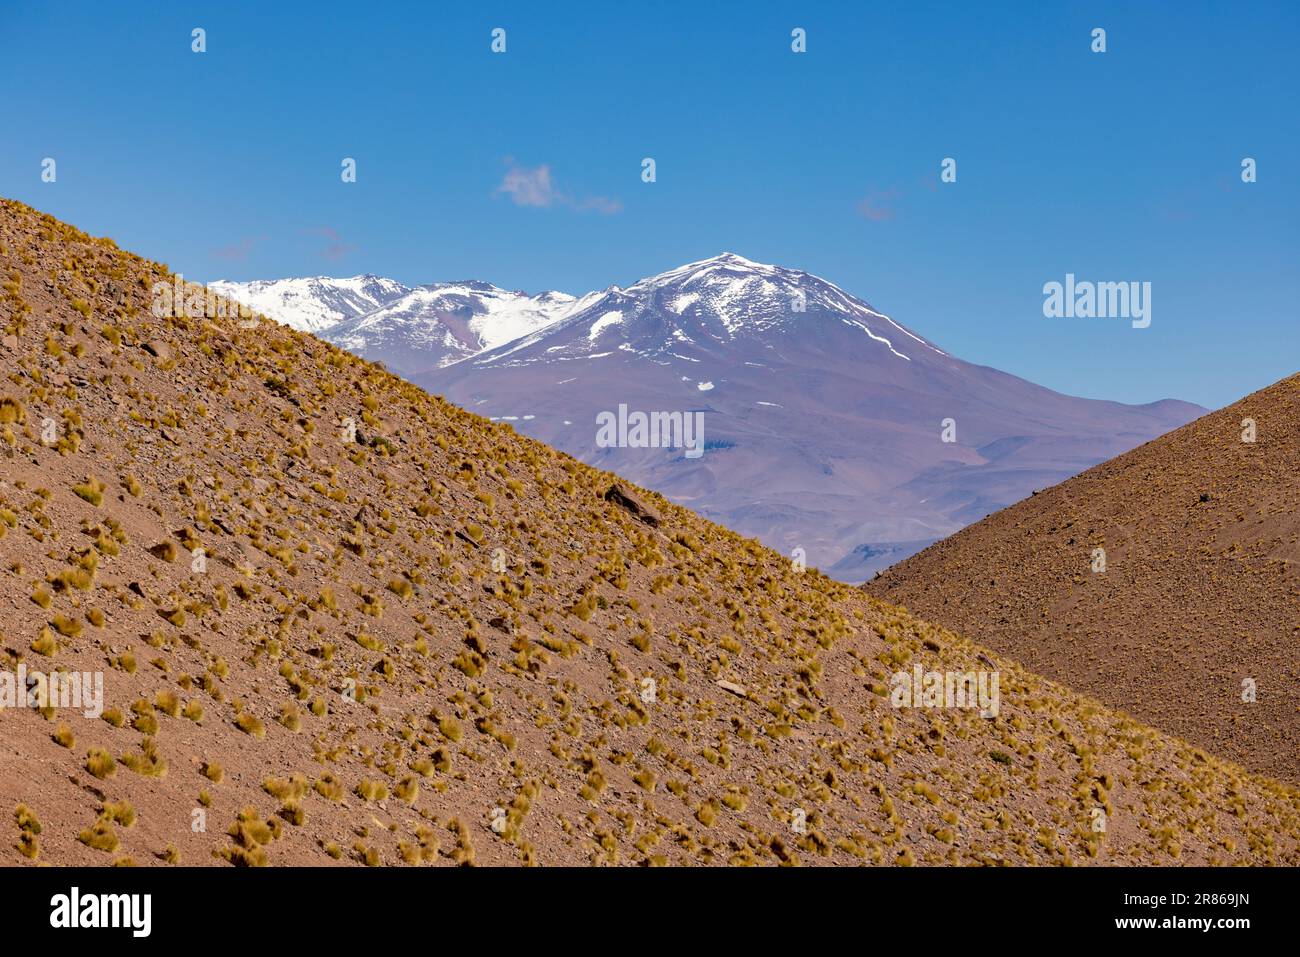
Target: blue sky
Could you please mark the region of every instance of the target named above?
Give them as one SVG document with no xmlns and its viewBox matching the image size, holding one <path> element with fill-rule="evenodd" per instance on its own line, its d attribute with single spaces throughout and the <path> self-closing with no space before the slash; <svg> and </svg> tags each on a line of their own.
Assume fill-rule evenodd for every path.
<svg viewBox="0 0 1300 957">
<path fill-rule="evenodd" d="M 726 250 L 820 274 L 970 361 L 988 364 L 1073 394 L 1142 402 L 1170 396 L 1217 407 L 1300 369 L 1296 308 L 1300 264 L 1299 5 L 1293 2 L 737 3 L 55 3 L 6 0 L 0 7 L 0 89 L 5 89 L 0 190 L 201 281 L 375 272 L 412 283 L 476 277 L 526 290 L 605 288 Z M 1152 326 L 1136 331 L 1124 320 L 1043 318 L 1043 285 L 1070 272 L 1082 279 L 1152 283 Z M 957 183 L 937 182 L 942 158 L 957 159 Z M 357 183 L 340 182 L 341 158 L 356 158 Z M 1241 183 L 1242 157 L 1257 159 L 1258 182 Z M 57 159 L 57 183 L 40 182 L 42 158 Z M 207 29 L 207 53 L 191 53 L 192 28 Z M 807 30 L 807 54 L 790 51 L 792 28 Z M 490 52 L 492 28 L 506 28 L 506 53 Z M 1093 27 L 1107 29 L 1107 52 L 1091 52 Z M 657 183 L 641 182 L 642 158 L 656 159 Z"/>
</svg>

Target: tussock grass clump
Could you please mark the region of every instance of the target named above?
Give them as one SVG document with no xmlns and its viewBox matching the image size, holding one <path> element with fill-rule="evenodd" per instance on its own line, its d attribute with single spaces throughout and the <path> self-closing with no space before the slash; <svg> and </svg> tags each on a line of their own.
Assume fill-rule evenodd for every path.
<svg viewBox="0 0 1300 957">
<path fill-rule="evenodd" d="M 18 424 L 20 425 L 26 422 L 26 412 L 22 403 L 18 400 L 9 396 L 2 396 L 0 400 L 0 425 Z"/>
<path fill-rule="evenodd" d="M 300 712 L 294 704 L 290 703 L 284 706 L 277 720 L 284 727 L 292 732 L 296 732 L 300 730 L 302 724 Z"/>
<path fill-rule="evenodd" d="M 106 488 L 105 484 L 92 476 L 88 476 L 82 484 L 73 486 L 72 491 L 79 497 L 97 507 L 102 505 L 103 495 Z"/>
<path fill-rule="evenodd" d="M 153 556 L 163 561 L 171 563 L 176 560 L 178 553 L 178 548 L 174 542 L 168 541 L 164 541 L 151 546 L 148 550 Z"/>
<path fill-rule="evenodd" d="M 242 731 L 256 738 L 261 738 L 265 736 L 265 726 L 263 722 L 255 716 L 247 712 L 242 712 L 235 718 L 235 725 Z"/>
<path fill-rule="evenodd" d="M 143 776 L 160 778 L 166 775 L 168 764 L 158 751 L 156 744 L 152 737 L 146 737 L 141 744 L 141 752 L 137 754 L 133 753 L 122 756 L 119 761 L 133 771 Z"/>
<path fill-rule="evenodd" d="M 364 779 L 356 785 L 355 793 L 364 800 L 368 802 L 382 801 L 388 797 L 389 789 L 382 781 Z"/>
<path fill-rule="evenodd" d="M 459 742 L 462 738 L 463 734 L 463 729 L 457 720 L 453 717 L 447 716 L 439 719 L 438 724 L 440 733 L 449 741 L 455 743 Z"/>
<path fill-rule="evenodd" d="M 133 728 L 145 735 L 152 735 L 157 733 L 159 729 L 159 724 L 153 706 L 144 699 L 139 699 L 131 705 L 131 709 L 135 716 L 132 723 Z"/>
<path fill-rule="evenodd" d="M 104 805 L 101 812 L 103 818 L 127 828 L 132 827 L 136 820 L 136 811 L 128 800 L 123 800 L 116 802 L 109 802 Z"/>
<path fill-rule="evenodd" d="M 432 777 L 434 770 L 433 761 L 428 758 L 420 758 L 410 763 L 410 768 L 418 774 L 425 778 Z"/>
<path fill-rule="evenodd" d="M 279 800 L 298 799 L 307 794 L 309 787 L 306 778 L 300 775 L 293 775 L 290 779 L 268 778 L 263 783 L 263 790 Z"/>
<path fill-rule="evenodd" d="M 75 638 L 80 636 L 83 632 L 83 627 L 80 621 L 61 614 L 56 614 L 50 621 L 51 626 L 61 635 L 65 637 Z"/>
<path fill-rule="evenodd" d="M 30 648 L 35 653 L 48 657 L 53 657 L 57 652 L 59 647 L 57 641 L 49 628 L 45 627 L 41 631 L 37 638 L 31 643 Z"/>
<path fill-rule="evenodd" d="M 90 848 L 108 853 L 112 853 L 118 849 L 120 842 L 109 820 L 101 818 L 92 826 L 81 831 L 78 835 L 78 840 Z"/>
<path fill-rule="evenodd" d="M 116 772 L 116 762 L 112 755 L 104 748 L 91 748 L 87 755 L 86 770 L 96 778 L 103 779 L 111 777 Z"/>
<path fill-rule="evenodd" d="M 21 803 L 15 807 L 15 816 L 19 829 L 37 834 L 41 833 L 42 827 L 34 812 L 26 805 Z"/>
<path fill-rule="evenodd" d="M 418 799 L 420 791 L 420 785 L 417 777 L 409 775 L 402 778 L 395 787 L 394 794 L 397 798 L 409 804 L 414 804 Z"/>
<path fill-rule="evenodd" d="M 36 859 L 40 852 L 40 844 L 37 836 L 42 832 L 42 827 L 34 812 L 27 805 L 20 803 L 15 807 L 15 818 L 20 832 L 19 836 L 18 849 L 23 856 L 29 859 Z"/>
<path fill-rule="evenodd" d="M 328 800 L 336 802 L 342 800 L 344 793 L 344 785 L 336 776 L 329 772 L 325 772 L 314 784 L 314 790 Z"/>
<path fill-rule="evenodd" d="M 239 812 L 236 820 L 227 833 L 232 837 L 234 844 L 213 853 L 235 866 L 261 867 L 270 862 L 264 846 L 281 836 L 281 826 L 278 819 L 262 820 L 253 806 L 247 806 Z"/>
<path fill-rule="evenodd" d="M 717 802 L 712 799 L 708 799 L 700 804 L 697 808 L 695 813 L 695 817 L 697 821 L 706 827 L 712 826 L 715 822 L 717 818 L 719 810 L 719 806 Z"/>
<path fill-rule="evenodd" d="M 53 734 L 52 739 L 64 748 L 72 748 L 75 744 L 75 736 L 70 726 L 65 723 L 60 723 Z"/>
<path fill-rule="evenodd" d="M 473 866 L 477 854 L 471 843 L 469 827 L 458 819 L 452 819 L 448 825 L 448 829 L 454 832 L 457 837 L 457 843 L 451 853 L 452 861 L 461 866 Z"/>
<path fill-rule="evenodd" d="M 178 696 L 169 690 L 165 690 L 157 693 L 155 697 L 154 704 L 158 709 L 170 717 L 174 718 L 178 716 L 180 712 L 180 702 Z"/>
</svg>

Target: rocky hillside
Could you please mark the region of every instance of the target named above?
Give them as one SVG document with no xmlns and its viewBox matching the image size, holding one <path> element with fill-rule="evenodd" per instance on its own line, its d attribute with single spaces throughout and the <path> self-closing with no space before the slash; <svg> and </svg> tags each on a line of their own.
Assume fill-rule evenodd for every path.
<svg viewBox="0 0 1300 957">
<path fill-rule="evenodd" d="M 1220 755 L 1292 783 L 1300 782 L 1300 432 L 1300 375 L 1296 375 L 975 524 L 884 573 L 867 590 L 968 635 L 1030 667 Z"/>
<path fill-rule="evenodd" d="M 16 203 L 0 201 L 0 551 L 0 676 L 102 675 L 102 707 L 6 706 L 0 713 L 5 863 L 366 864 L 831 864 L 1300 863 L 1300 793 L 1201 752 L 986 653 L 959 636 L 882 605 L 661 499 L 457 408 L 309 335 L 265 322 L 152 314 L 155 283 L 171 281 L 167 270 Z M 997 672 L 1001 698 L 993 718 L 969 708 L 892 707 L 891 678 L 913 670 Z"/>
</svg>

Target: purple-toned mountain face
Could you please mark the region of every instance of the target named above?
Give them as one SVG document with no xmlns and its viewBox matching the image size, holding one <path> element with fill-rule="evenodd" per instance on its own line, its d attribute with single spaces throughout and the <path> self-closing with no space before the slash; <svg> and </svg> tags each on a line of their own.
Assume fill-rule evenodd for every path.
<svg viewBox="0 0 1300 957">
<path fill-rule="evenodd" d="M 824 279 L 726 254 L 567 303 L 561 317 L 514 341 L 410 378 L 430 391 L 644 486 L 846 581 L 857 581 L 988 514 L 1198 417 L 1204 409 L 1171 399 L 1140 406 L 1066 396 L 996 370 L 963 362 Z M 676 425 L 701 412 L 702 438 L 695 449 L 684 447 Z"/>
</svg>

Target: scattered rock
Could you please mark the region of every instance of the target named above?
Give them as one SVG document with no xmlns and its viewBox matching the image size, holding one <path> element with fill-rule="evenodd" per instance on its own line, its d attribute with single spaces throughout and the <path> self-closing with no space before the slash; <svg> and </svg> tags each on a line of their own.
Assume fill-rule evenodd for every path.
<svg viewBox="0 0 1300 957">
<path fill-rule="evenodd" d="M 620 485 L 615 482 L 604 494 L 604 500 L 623 508 L 644 523 L 652 527 L 657 527 L 660 523 L 659 517 L 644 507 L 635 499 Z"/>
<path fill-rule="evenodd" d="M 723 679 L 718 679 L 715 684 L 720 688 L 733 694 L 743 698 L 748 698 L 748 693 L 746 688 L 739 684 Z"/>
</svg>

